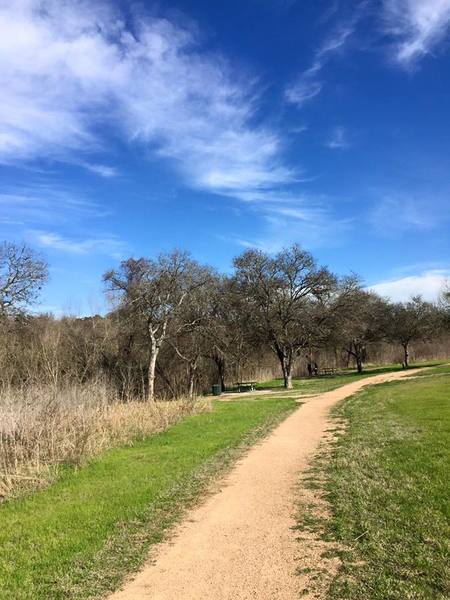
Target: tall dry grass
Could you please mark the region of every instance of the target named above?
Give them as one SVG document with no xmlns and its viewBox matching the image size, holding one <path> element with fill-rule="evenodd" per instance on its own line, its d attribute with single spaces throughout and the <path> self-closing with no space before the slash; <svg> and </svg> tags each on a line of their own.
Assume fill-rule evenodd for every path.
<svg viewBox="0 0 450 600">
<path fill-rule="evenodd" d="M 21 388 L 7 387 L 0 388 L 0 500 L 10 498 L 29 490 L 47 485 L 56 478 L 60 465 L 79 465 L 105 450 L 116 446 L 130 444 L 149 435 L 162 431 L 186 415 L 208 409 L 207 401 L 180 400 L 146 403 L 136 401 L 120 402 L 106 383 L 96 382 L 82 385 L 72 385 L 61 388 L 47 385 L 28 385 Z"/>
</svg>

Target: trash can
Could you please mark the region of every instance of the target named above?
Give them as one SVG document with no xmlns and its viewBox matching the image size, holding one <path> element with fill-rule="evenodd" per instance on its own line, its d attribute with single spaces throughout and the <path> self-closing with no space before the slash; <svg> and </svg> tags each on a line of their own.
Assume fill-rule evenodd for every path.
<svg viewBox="0 0 450 600">
<path fill-rule="evenodd" d="M 221 395 L 222 391 L 221 388 L 221 384 L 214 384 L 212 387 L 212 392 L 214 396 L 218 396 Z"/>
</svg>

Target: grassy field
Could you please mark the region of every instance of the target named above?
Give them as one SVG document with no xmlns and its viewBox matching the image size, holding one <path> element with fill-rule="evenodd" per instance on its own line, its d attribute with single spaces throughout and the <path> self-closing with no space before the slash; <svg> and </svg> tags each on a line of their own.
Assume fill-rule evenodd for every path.
<svg viewBox="0 0 450 600">
<path fill-rule="evenodd" d="M 417 375 L 422 376 L 439 375 L 443 375 L 450 374 L 450 364 L 446 363 L 448 364 L 441 364 L 417 374 Z"/>
<path fill-rule="evenodd" d="M 293 380 L 293 387 L 296 392 L 300 392 L 304 395 L 315 394 L 330 391 L 348 383 L 359 380 L 366 377 L 392 372 L 402 371 L 401 365 L 385 365 L 383 366 L 371 366 L 364 370 L 361 374 L 354 370 L 345 371 L 333 376 L 304 377 Z M 256 389 L 262 389 L 275 390 L 283 388 L 283 379 L 273 379 L 258 384 Z M 424 362 L 413 365 L 409 368 L 425 367 L 434 366 L 439 367 L 440 361 L 434 361 L 432 362 Z"/>
<path fill-rule="evenodd" d="M 183 509 L 192 504 L 205 489 L 212 476 L 224 470 L 242 451 L 288 414 L 297 405 L 291 399 L 214 403 L 213 411 L 189 417 L 168 430 L 129 447 L 109 451 L 79 470 L 69 469 L 53 486 L 22 499 L 0 505 L 0 599 L 5 600 L 52 600 L 72 598 L 92 598 L 117 587 L 124 574 L 138 567 L 147 554 L 150 545 L 161 540 L 165 531 L 180 515 Z"/>
<path fill-rule="evenodd" d="M 147 555 L 150 546 L 162 539 L 175 520 L 204 493 L 214 476 L 222 472 L 250 445 L 264 435 L 297 405 L 281 393 L 276 396 L 257 396 L 226 403 L 214 402 L 212 411 L 189 417 L 165 431 L 129 446 L 105 452 L 80 469 L 66 468 L 57 482 L 48 488 L 24 498 L 0 504 L 0 600 L 80 599 L 97 597 L 117 588 L 125 574 L 138 568 Z M 363 506 L 363 500 L 370 501 L 366 493 L 356 504 L 350 494 L 371 489 L 362 476 L 380 472 L 380 479 L 370 476 L 369 480 L 380 485 L 378 504 L 385 485 L 386 473 L 382 471 L 386 459 L 379 453 L 394 448 L 392 431 L 402 440 L 441 452 L 448 439 L 444 437 L 443 412 L 421 396 L 414 395 L 414 404 L 398 401 L 408 407 L 424 401 L 427 411 L 415 407 L 412 415 L 421 422 L 410 424 L 412 416 L 396 409 L 396 401 L 385 401 L 377 395 L 378 389 L 362 393 L 340 409 L 353 424 L 336 451 L 350 453 L 343 458 L 355 471 L 341 472 L 338 455 L 327 469 L 335 508 L 334 534 L 343 540 L 359 533 L 365 522 L 351 523 L 344 510 L 346 502 L 359 507 L 353 518 L 366 518 L 363 509 L 369 512 L 381 506 Z M 434 480 L 444 479 L 442 469 L 428 456 L 421 466 L 424 471 L 430 465 L 433 473 L 424 475 L 427 485 L 420 481 L 415 488 L 411 473 L 403 483 L 400 473 L 392 473 L 392 493 L 402 494 L 411 489 L 415 498 L 434 494 Z M 305 394 L 329 390 L 358 379 L 383 372 L 399 370 L 397 366 L 366 371 L 363 375 L 347 373 L 335 377 L 304 379 L 295 384 L 306 387 Z M 338 598 L 426 598 L 439 596 L 389 595 L 383 587 L 378 595 L 364 596 L 368 588 L 356 578 L 355 593 L 345 578 L 347 573 L 353 574 L 354 568 L 347 562 L 341 579 L 335 582 L 332 593 Z M 441 366 L 426 372 L 436 374 L 392 387 L 381 386 L 380 390 L 422 389 L 439 388 L 449 383 L 448 368 Z M 408 517 L 417 520 L 429 518 L 444 532 L 436 511 L 428 505 L 424 515 L 408 511 Z M 420 462 L 420 457 L 413 446 L 410 458 Z M 437 582 L 442 560 L 432 573 Z M 384 516 L 374 512 L 374 522 Z M 413 464 L 410 470 L 414 476 L 417 465 Z M 408 465 L 401 455 L 401 467 Z M 410 430 L 414 433 L 410 441 L 407 435 Z M 386 510 L 387 515 L 393 510 L 390 504 Z M 441 446 L 435 444 L 434 438 L 439 438 Z M 431 429 L 429 419 L 437 424 Z M 361 551 L 358 556 L 369 560 Z M 393 530 L 390 540 L 398 534 Z M 395 482 L 400 476 L 398 490 Z"/>
<path fill-rule="evenodd" d="M 331 584 L 329 599 L 376 600 L 436 600 L 450 597 L 450 499 L 449 484 L 450 462 L 450 375 L 448 367 L 441 367 L 422 374 L 421 379 L 385 384 L 367 389 L 343 402 L 335 411 L 335 416 L 347 422 L 347 428 L 331 449 L 331 456 L 325 452 L 317 461 L 315 480 L 324 489 L 331 508 L 331 518 L 317 528 L 325 537 L 342 545 L 342 568 Z M 309 514 L 309 524 L 315 523 Z"/>
</svg>

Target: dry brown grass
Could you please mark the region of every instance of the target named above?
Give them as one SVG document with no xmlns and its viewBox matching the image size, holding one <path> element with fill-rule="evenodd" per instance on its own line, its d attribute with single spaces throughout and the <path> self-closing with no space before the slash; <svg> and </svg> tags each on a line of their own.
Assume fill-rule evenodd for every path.
<svg viewBox="0 0 450 600">
<path fill-rule="evenodd" d="M 116 399 L 106 384 L 97 382 L 83 385 L 73 385 L 62 388 L 47 386 L 25 386 L 20 389 L 9 387 L 0 388 L 0 501 L 47 484 L 56 478 L 60 465 L 79 465 L 108 448 L 128 444 L 165 429 L 187 414 L 207 410 L 209 404 L 205 401 L 178 400 L 148 403 L 133 401 L 124 403 Z"/>
</svg>

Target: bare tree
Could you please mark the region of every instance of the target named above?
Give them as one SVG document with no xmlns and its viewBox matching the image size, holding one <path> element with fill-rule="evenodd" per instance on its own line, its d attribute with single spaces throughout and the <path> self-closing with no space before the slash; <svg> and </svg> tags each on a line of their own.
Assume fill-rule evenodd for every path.
<svg viewBox="0 0 450 600">
<path fill-rule="evenodd" d="M 354 358 L 358 372 L 363 372 L 363 365 L 366 360 L 368 345 L 380 341 L 386 337 L 386 322 L 388 306 L 387 302 L 375 293 L 356 288 L 347 296 L 347 306 L 340 316 L 340 320 L 336 322 L 336 330 L 342 341 L 343 349 Z"/>
<path fill-rule="evenodd" d="M 205 270 L 189 257 L 187 253 L 175 251 L 168 254 L 162 254 L 155 260 L 143 258 L 137 260 L 131 259 L 122 262 L 119 269 L 108 272 L 103 276 L 109 291 L 119 302 L 119 309 L 128 321 L 144 328 L 149 344 L 149 352 L 147 374 L 147 400 L 154 400 L 155 386 L 156 362 L 162 345 L 167 341 L 169 326 L 176 317 L 189 294 L 206 282 Z"/>
<path fill-rule="evenodd" d="M 169 331 L 168 340 L 179 359 L 183 361 L 187 368 L 188 394 L 190 398 L 194 397 L 198 369 L 204 356 L 208 354 L 208 344 L 211 328 L 211 315 L 212 297 L 217 286 L 218 278 L 212 271 L 208 272 L 205 268 L 202 275 L 203 285 L 195 288 L 183 304 L 172 324 Z"/>
<path fill-rule="evenodd" d="M 243 368 L 251 352 L 255 350 L 258 341 L 255 337 L 254 333 L 249 326 L 251 319 L 249 304 L 241 293 L 235 279 L 225 277 L 217 278 L 210 297 L 210 313 L 208 325 L 206 332 L 207 338 L 207 355 L 215 363 L 221 388 L 225 390 L 225 379 L 233 370 L 239 382 L 241 381 Z"/>
<path fill-rule="evenodd" d="M 317 316 L 321 303 L 336 287 L 338 279 L 325 268 L 319 268 L 312 256 L 297 245 L 293 246 L 283 250 L 273 257 L 259 250 L 248 250 L 235 259 L 236 280 L 250 307 L 251 327 L 268 342 L 280 362 L 285 388 L 292 389 L 292 373 L 295 361 L 301 350 L 311 345 L 311 317 L 314 312 Z"/>
<path fill-rule="evenodd" d="M 325 295 L 315 302 L 309 307 L 310 315 L 308 320 L 310 333 L 310 345 L 308 348 L 308 354 L 311 355 L 311 351 L 317 351 L 324 348 L 332 349 L 336 363 L 338 350 L 342 348 L 342 324 L 345 323 L 351 311 L 355 297 L 361 289 L 359 277 L 354 274 L 339 279 L 334 287 Z"/>
<path fill-rule="evenodd" d="M 387 332 L 387 336 L 390 341 L 401 344 L 403 351 L 403 364 L 406 369 L 409 365 L 409 346 L 412 341 L 425 341 L 430 339 L 436 331 L 438 322 L 438 313 L 436 307 L 430 303 L 425 301 L 419 296 L 415 296 L 409 302 L 403 303 L 397 303 L 390 306 L 389 313 L 389 321 L 386 328 Z"/>
<path fill-rule="evenodd" d="M 35 301 L 42 287 L 48 276 L 48 270 L 46 262 L 35 252 L 25 244 L 19 245 L 4 241 L 0 246 L 0 316 L 19 313 Z"/>
</svg>

